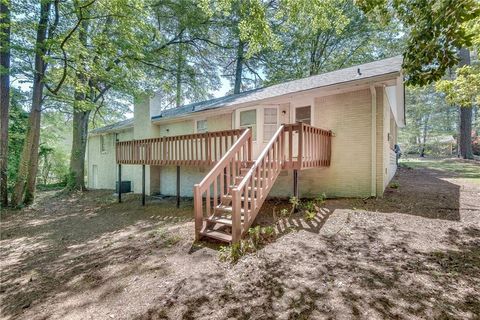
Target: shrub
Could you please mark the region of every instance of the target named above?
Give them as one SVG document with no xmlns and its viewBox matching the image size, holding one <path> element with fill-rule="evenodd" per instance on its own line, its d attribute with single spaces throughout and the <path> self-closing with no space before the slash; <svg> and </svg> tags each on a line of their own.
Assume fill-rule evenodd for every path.
<svg viewBox="0 0 480 320">
<path fill-rule="evenodd" d="M 400 184 L 396 181 L 394 181 L 390 183 L 389 186 L 390 188 L 394 189 L 398 189 L 400 186 Z"/>
<path fill-rule="evenodd" d="M 305 220 L 310 221 L 312 220 L 316 217 L 317 213 L 316 211 L 311 211 L 307 210 L 304 212 L 304 216 Z"/>
</svg>

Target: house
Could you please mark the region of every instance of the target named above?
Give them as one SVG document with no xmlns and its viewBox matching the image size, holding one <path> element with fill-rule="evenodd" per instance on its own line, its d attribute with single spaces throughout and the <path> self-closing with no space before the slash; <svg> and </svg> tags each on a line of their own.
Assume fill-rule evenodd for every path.
<svg viewBox="0 0 480 320">
<path fill-rule="evenodd" d="M 194 196 L 197 238 L 207 236 L 226 241 L 237 241 L 247 231 L 267 196 L 289 197 L 293 195 L 311 197 L 324 193 L 329 197 L 358 197 L 381 196 L 396 170 L 396 155 L 393 148 L 397 140 L 397 128 L 405 126 L 404 88 L 401 67 L 403 59 L 399 56 L 223 97 L 160 111 L 159 95 L 135 101 L 134 118 L 90 132 L 88 143 L 88 187 L 114 189 L 117 181 L 128 181 L 134 193 Z"/>
</svg>

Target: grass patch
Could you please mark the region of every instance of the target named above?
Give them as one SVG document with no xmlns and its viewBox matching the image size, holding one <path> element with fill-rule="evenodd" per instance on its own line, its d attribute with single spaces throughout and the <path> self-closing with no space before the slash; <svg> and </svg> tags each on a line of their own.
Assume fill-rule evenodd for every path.
<svg viewBox="0 0 480 320">
<path fill-rule="evenodd" d="M 480 183 L 480 163 L 466 162 L 459 159 L 401 159 L 400 164 L 401 167 L 416 169 L 420 168 L 424 168 L 438 170 L 447 173 L 454 174 L 460 178 L 464 178 L 476 183 Z"/>
</svg>

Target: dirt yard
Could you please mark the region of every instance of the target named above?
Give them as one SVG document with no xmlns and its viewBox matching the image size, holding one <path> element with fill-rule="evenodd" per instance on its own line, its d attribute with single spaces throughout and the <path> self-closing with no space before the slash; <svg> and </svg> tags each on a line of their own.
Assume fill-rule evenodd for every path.
<svg viewBox="0 0 480 320">
<path fill-rule="evenodd" d="M 300 214 L 279 221 L 276 226 L 277 239 L 257 252 L 243 257 L 235 265 L 219 261 L 219 246 L 211 243 L 193 243 L 192 202 L 184 200 L 180 209 L 174 208 L 174 199 L 156 200 L 150 199 L 145 208 L 141 208 L 138 196 L 127 196 L 124 204 L 118 204 L 111 191 L 98 191 L 66 197 L 50 192 L 42 193 L 33 207 L 19 211 L 4 211 L 1 216 L 1 316 L 5 319 L 306 319 L 314 318 L 343 319 L 480 319 L 480 184 L 458 171 L 420 167 L 400 169 L 393 189 L 389 187 L 383 199 L 329 200 L 313 221 L 305 221 Z M 286 204 L 271 199 L 259 220 L 264 225 L 272 222 L 272 212 Z M 473 168 L 480 175 L 480 165 L 470 164 Z"/>
</svg>

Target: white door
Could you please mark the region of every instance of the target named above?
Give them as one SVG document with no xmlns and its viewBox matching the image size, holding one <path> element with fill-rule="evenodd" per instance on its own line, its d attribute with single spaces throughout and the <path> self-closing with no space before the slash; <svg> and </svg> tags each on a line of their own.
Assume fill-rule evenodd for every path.
<svg viewBox="0 0 480 320">
<path fill-rule="evenodd" d="M 250 128 L 252 131 L 253 149 L 252 147 L 253 155 L 253 159 L 256 159 L 273 136 L 279 125 L 279 110 L 278 105 L 270 105 L 266 106 L 258 106 L 236 110 L 236 128 Z"/>
<path fill-rule="evenodd" d="M 98 167 L 97 165 L 93 165 L 92 168 L 92 185 L 93 189 L 97 189 L 98 187 Z"/>
</svg>

